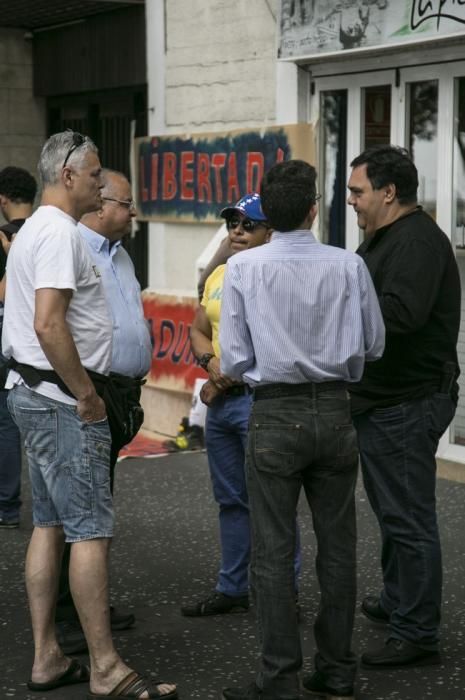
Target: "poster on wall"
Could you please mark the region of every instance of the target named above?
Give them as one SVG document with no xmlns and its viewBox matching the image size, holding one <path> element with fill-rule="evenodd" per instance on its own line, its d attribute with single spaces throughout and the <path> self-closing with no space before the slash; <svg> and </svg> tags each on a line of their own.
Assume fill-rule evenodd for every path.
<svg viewBox="0 0 465 700">
<path fill-rule="evenodd" d="M 465 35 L 465 2 L 461 0 L 336 0 L 332 3 L 325 0 L 282 0 L 280 18 L 280 37 L 277 57 L 295 59 L 316 58 L 323 54 L 339 53 L 343 51 L 355 51 L 367 48 L 380 48 L 395 45 L 441 38 L 455 34 Z"/>
<path fill-rule="evenodd" d="M 152 363 L 147 379 L 148 383 L 167 390 L 192 393 L 196 378 L 207 378 L 205 371 L 198 365 L 192 352 L 189 335 L 192 323 L 199 301 L 194 297 L 181 297 L 174 295 L 149 292 L 143 292 L 142 296 L 143 300 L 144 315 L 149 324 L 153 341 Z"/>
<path fill-rule="evenodd" d="M 184 222 L 217 221 L 220 210 L 249 192 L 258 190 L 263 173 L 277 162 L 296 157 L 314 163 L 313 134 L 311 124 L 294 125 L 250 130 L 146 137 L 134 139 L 135 183 L 135 195 L 138 219 L 149 221 Z"/>
</svg>

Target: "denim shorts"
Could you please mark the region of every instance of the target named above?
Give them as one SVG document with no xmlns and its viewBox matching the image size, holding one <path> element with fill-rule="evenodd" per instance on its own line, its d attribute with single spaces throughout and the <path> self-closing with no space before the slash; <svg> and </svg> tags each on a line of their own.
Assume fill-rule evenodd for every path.
<svg viewBox="0 0 465 700">
<path fill-rule="evenodd" d="M 76 407 L 51 399 L 29 389 L 21 384 L 9 390 L 8 407 L 20 431 L 28 459 L 33 505 L 33 524 L 39 527 L 62 526 L 67 543 L 98 538 L 111 538 L 113 534 L 114 515 L 110 487 L 110 458 L 111 438 L 107 420 L 86 424 L 78 416 Z"/>
</svg>

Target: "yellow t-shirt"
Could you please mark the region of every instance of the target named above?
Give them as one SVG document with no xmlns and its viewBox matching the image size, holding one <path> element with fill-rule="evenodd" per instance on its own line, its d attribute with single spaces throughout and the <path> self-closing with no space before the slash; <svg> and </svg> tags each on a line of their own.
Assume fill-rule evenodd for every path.
<svg viewBox="0 0 465 700">
<path fill-rule="evenodd" d="M 216 357 L 220 357 L 219 334 L 219 327 L 222 293 L 226 265 L 219 265 L 210 275 L 205 282 L 204 292 L 201 304 L 204 307 L 212 328 L 212 343 Z"/>
</svg>

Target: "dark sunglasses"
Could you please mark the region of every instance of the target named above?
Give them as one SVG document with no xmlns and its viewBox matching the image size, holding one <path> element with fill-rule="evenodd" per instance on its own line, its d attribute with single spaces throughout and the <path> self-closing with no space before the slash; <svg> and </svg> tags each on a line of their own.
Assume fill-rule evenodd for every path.
<svg viewBox="0 0 465 700">
<path fill-rule="evenodd" d="M 133 200 L 122 200 L 114 198 L 108 197 L 102 197 L 102 200 L 115 202 L 128 209 L 135 208 L 135 204 Z"/>
<path fill-rule="evenodd" d="M 62 169 L 64 169 L 72 153 L 78 148 L 83 145 L 87 138 L 78 132 L 73 132 L 72 135 L 73 142 L 67 153 L 67 154 L 63 163 Z"/>
<path fill-rule="evenodd" d="M 264 221 L 258 221 L 247 218 L 242 219 L 242 220 L 237 217 L 232 217 L 226 221 L 226 225 L 228 230 L 232 230 L 240 226 L 245 232 L 253 232 L 257 227 L 262 226 L 267 226 L 267 223 Z"/>
</svg>

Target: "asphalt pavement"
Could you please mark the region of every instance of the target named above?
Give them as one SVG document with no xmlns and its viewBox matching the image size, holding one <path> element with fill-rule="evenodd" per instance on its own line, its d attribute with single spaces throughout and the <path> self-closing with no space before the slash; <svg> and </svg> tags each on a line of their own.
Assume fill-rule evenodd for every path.
<svg viewBox="0 0 465 700">
<path fill-rule="evenodd" d="M 136 627 L 115 636 L 117 647 L 126 661 L 144 675 L 178 684 L 181 700 L 220 700 L 223 686 L 252 681 L 257 660 L 258 641 L 252 608 L 248 613 L 198 619 L 181 617 L 180 606 L 212 590 L 218 566 L 219 554 L 216 506 L 212 498 L 205 453 L 190 453 L 145 459 L 127 459 L 118 464 L 115 499 L 117 526 L 111 556 L 111 598 L 114 605 L 131 610 L 137 617 Z M 438 479 L 438 505 L 443 547 L 444 571 L 444 600 L 441 650 L 443 666 L 391 671 L 359 671 L 356 700 L 465 700 L 465 538 L 465 484 Z M 0 531 L 0 699 L 35 700 L 80 700 L 86 698 L 87 686 L 79 685 L 42 693 L 32 693 L 26 688 L 32 657 L 32 642 L 23 577 L 24 555 L 31 531 L 30 496 L 27 475 L 24 479 L 22 520 L 20 530 Z M 303 565 L 300 599 L 303 611 L 301 629 L 304 653 L 304 672 L 312 670 L 312 658 L 315 650 L 311 625 L 318 600 L 318 590 L 313 567 L 315 547 L 310 515 L 303 501 L 299 510 L 302 537 Z M 359 527 L 359 602 L 366 593 L 378 592 L 380 586 L 378 530 L 360 483 L 357 492 Z M 357 654 L 383 643 L 383 632 L 357 612 L 353 648 Z"/>
</svg>

